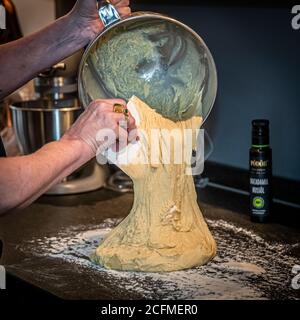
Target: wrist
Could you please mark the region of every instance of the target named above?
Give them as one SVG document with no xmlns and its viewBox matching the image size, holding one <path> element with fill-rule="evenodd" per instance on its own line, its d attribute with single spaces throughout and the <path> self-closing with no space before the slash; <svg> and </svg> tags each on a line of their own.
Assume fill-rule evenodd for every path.
<svg viewBox="0 0 300 320">
<path fill-rule="evenodd" d="M 102 23 L 100 19 L 101 18 L 97 16 L 93 18 L 93 19 L 80 16 L 81 15 L 76 12 L 78 11 L 71 11 L 66 17 L 70 20 L 74 28 L 75 34 L 78 39 L 82 42 L 84 46 L 88 45 L 103 29 L 104 28 Z"/>
<path fill-rule="evenodd" d="M 58 141 L 57 141 L 65 150 L 69 150 L 80 164 L 83 164 L 92 159 L 95 155 L 92 149 L 85 141 L 80 138 L 76 137 L 71 137 L 67 135 L 65 135 Z"/>
</svg>

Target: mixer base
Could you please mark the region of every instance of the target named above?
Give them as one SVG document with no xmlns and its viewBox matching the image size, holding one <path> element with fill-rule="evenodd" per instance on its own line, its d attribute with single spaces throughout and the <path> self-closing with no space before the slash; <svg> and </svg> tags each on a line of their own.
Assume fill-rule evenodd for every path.
<svg viewBox="0 0 300 320">
<path fill-rule="evenodd" d="M 106 167 L 100 166 L 95 162 L 88 166 L 82 169 L 80 176 L 72 179 L 68 179 L 54 186 L 48 190 L 45 194 L 50 195 L 58 195 L 75 194 L 87 192 L 96 190 L 104 186 L 108 175 Z"/>
</svg>

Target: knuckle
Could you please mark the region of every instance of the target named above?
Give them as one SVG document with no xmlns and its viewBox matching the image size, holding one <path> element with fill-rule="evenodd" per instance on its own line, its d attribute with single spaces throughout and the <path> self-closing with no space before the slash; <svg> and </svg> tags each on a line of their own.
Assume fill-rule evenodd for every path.
<svg viewBox="0 0 300 320">
<path fill-rule="evenodd" d="M 99 99 L 92 101 L 90 105 L 90 107 L 99 109 L 103 109 L 105 106 L 105 102 L 103 100 Z"/>
<path fill-rule="evenodd" d="M 105 116 L 105 112 L 103 112 L 103 110 L 99 104 L 95 110 L 97 115 L 97 116 L 101 116 L 101 117 Z"/>
</svg>

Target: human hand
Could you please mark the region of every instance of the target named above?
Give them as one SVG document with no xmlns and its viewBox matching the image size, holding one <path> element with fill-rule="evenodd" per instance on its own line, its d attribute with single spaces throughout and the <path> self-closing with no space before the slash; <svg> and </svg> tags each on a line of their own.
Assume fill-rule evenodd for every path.
<svg viewBox="0 0 300 320">
<path fill-rule="evenodd" d="M 62 138 L 62 140 L 80 140 L 83 144 L 82 152 L 86 152 L 89 159 L 95 156 L 97 152 L 101 152 L 105 149 L 112 147 L 115 149 L 119 149 L 119 145 L 126 146 L 128 142 L 133 141 L 136 137 L 136 127 L 134 119 L 130 113 L 127 119 L 123 113 L 117 113 L 113 112 L 113 108 L 114 104 L 121 104 L 126 106 L 126 101 L 119 99 L 107 99 L 103 100 L 99 99 L 92 102 L 89 106 L 80 116 L 70 129 L 66 132 Z M 104 141 L 106 137 L 109 138 Z"/>
<path fill-rule="evenodd" d="M 81 34 L 85 37 L 89 39 L 89 41 L 93 40 L 104 28 L 103 24 L 100 19 L 97 8 L 97 0 L 78 0 L 70 14 L 73 15 L 76 22 L 79 26 Z M 110 0 L 110 3 L 115 6 L 120 16 L 123 17 L 128 16 L 131 12 L 129 5 L 129 0 Z"/>
</svg>

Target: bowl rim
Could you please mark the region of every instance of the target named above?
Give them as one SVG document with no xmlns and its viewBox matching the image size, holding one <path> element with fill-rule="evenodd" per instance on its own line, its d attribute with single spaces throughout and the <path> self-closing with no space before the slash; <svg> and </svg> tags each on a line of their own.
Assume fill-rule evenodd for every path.
<svg viewBox="0 0 300 320">
<path fill-rule="evenodd" d="M 41 112 L 52 112 L 56 111 L 61 112 L 66 112 L 70 111 L 83 110 L 82 106 L 78 104 L 74 106 L 74 105 L 69 107 L 65 106 L 59 107 L 52 106 L 54 107 L 30 107 L 29 104 L 32 103 L 37 103 L 41 100 L 36 99 L 38 100 L 29 100 L 17 102 L 10 105 L 9 106 L 10 109 L 16 111 L 20 111 Z M 68 99 L 64 101 L 66 102 L 70 102 L 71 106 L 73 101 L 73 105 L 75 100 L 71 99 Z"/>
</svg>

